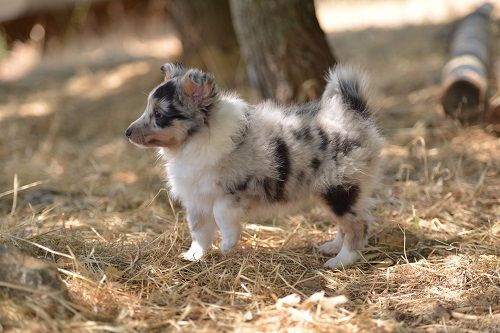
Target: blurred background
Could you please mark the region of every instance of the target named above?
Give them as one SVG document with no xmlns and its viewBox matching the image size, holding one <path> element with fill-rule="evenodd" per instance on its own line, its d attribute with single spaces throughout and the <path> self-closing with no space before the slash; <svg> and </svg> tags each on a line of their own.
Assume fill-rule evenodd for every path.
<svg viewBox="0 0 500 333">
<path fill-rule="evenodd" d="M 127 0 L 0 0 L 0 58 L 0 80 L 18 80 L 41 65 L 50 66 L 54 64 L 81 68 L 90 62 L 107 61 L 123 62 L 127 59 L 158 59 L 162 61 L 181 60 L 190 64 L 209 68 L 221 77 L 222 83 L 239 84 L 245 82 L 244 58 L 241 54 L 235 31 L 245 18 L 241 13 L 241 9 L 249 10 L 253 7 L 263 13 L 272 11 L 272 0 L 269 7 L 235 0 L 232 18 L 228 0 L 195 1 L 151 0 L 137 1 Z M 280 13 L 284 21 L 298 14 L 293 11 L 304 12 L 304 16 L 316 15 L 322 30 L 329 36 L 329 44 L 333 53 L 336 49 L 332 39 L 341 31 L 359 31 L 368 29 L 394 29 L 400 27 L 419 25 L 433 25 L 447 23 L 470 12 L 483 1 L 477 0 L 437 0 L 377 0 L 373 1 L 351 0 L 332 1 L 317 0 L 313 9 L 312 1 L 290 2 L 290 8 L 297 7 L 286 13 Z M 303 42 L 311 48 L 318 39 Z M 276 31 L 279 21 L 270 23 Z M 264 20 L 254 17 L 253 21 Z M 350 59 L 338 59 L 346 62 Z M 290 38 L 294 31 L 289 31 Z"/>
</svg>

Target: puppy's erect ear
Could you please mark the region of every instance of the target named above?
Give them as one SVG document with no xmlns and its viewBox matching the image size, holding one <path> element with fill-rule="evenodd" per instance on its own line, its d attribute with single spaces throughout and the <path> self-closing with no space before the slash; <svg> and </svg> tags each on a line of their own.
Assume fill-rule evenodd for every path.
<svg viewBox="0 0 500 333">
<path fill-rule="evenodd" d="M 215 84 L 213 75 L 209 73 L 205 73 L 199 70 L 189 70 L 183 77 L 181 81 L 182 88 L 185 94 L 199 102 L 214 94 Z"/>
<path fill-rule="evenodd" d="M 175 65 L 171 63 L 166 63 L 162 65 L 160 69 L 164 75 L 164 80 L 165 80 L 169 79 L 172 75 L 175 68 Z"/>
</svg>

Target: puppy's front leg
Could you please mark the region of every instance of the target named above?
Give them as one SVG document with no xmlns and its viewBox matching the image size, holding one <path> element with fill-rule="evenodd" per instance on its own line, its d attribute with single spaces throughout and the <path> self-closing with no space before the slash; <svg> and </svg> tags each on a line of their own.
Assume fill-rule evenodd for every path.
<svg viewBox="0 0 500 333">
<path fill-rule="evenodd" d="M 192 240 L 191 246 L 188 251 L 182 253 L 181 257 L 187 260 L 194 261 L 199 260 L 208 251 L 215 240 L 217 228 L 213 216 L 208 212 L 201 212 L 196 209 L 188 209 L 187 219 Z"/>
<path fill-rule="evenodd" d="M 216 223 L 220 230 L 221 234 L 221 251 L 226 252 L 233 248 L 237 243 L 240 237 L 241 231 L 240 219 L 244 211 L 241 207 L 237 206 L 231 197 L 224 197 L 216 200 L 213 207 L 213 211 Z"/>
</svg>

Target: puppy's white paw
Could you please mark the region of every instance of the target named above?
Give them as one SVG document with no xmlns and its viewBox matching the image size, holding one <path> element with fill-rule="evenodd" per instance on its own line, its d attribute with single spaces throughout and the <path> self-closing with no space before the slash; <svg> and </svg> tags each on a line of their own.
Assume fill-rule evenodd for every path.
<svg viewBox="0 0 500 333">
<path fill-rule="evenodd" d="M 324 265 L 325 268 L 335 269 L 339 269 L 346 268 L 350 266 L 356 262 L 360 257 L 360 256 L 357 251 L 347 250 L 344 246 L 337 256 L 328 260 Z"/>
<path fill-rule="evenodd" d="M 198 261 L 202 258 L 206 251 L 205 251 L 197 244 L 193 243 L 189 249 L 178 256 L 181 258 L 190 261 Z"/>
<path fill-rule="evenodd" d="M 317 251 L 318 251 L 325 254 L 329 254 L 331 255 L 339 253 L 342 247 L 342 242 L 336 241 L 337 240 L 334 240 L 326 242 L 319 246 L 316 246 Z"/>
<path fill-rule="evenodd" d="M 189 261 L 198 261 L 203 257 L 204 253 L 203 252 L 199 252 L 189 251 L 189 250 L 184 252 L 179 255 L 180 258 Z"/>
</svg>

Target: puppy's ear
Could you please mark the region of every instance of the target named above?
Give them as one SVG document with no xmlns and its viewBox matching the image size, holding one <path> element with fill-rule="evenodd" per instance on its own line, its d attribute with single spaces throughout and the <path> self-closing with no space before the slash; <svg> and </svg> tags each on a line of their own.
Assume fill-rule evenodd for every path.
<svg viewBox="0 0 500 333">
<path fill-rule="evenodd" d="M 186 95 L 200 102 L 213 94 L 215 89 L 215 83 L 213 75 L 209 73 L 205 73 L 201 71 L 197 70 L 189 70 L 183 77 L 181 81 L 181 85 L 183 90 Z"/>
<path fill-rule="evenodd" d="M 171 63 L 164 63 L 160 68 L 160 69 L 164 75 L 164 80 L 165 80 L 169 79 L 172 75 L 174 71 L 175 67 L 175 65 Z"/>
</svg>

